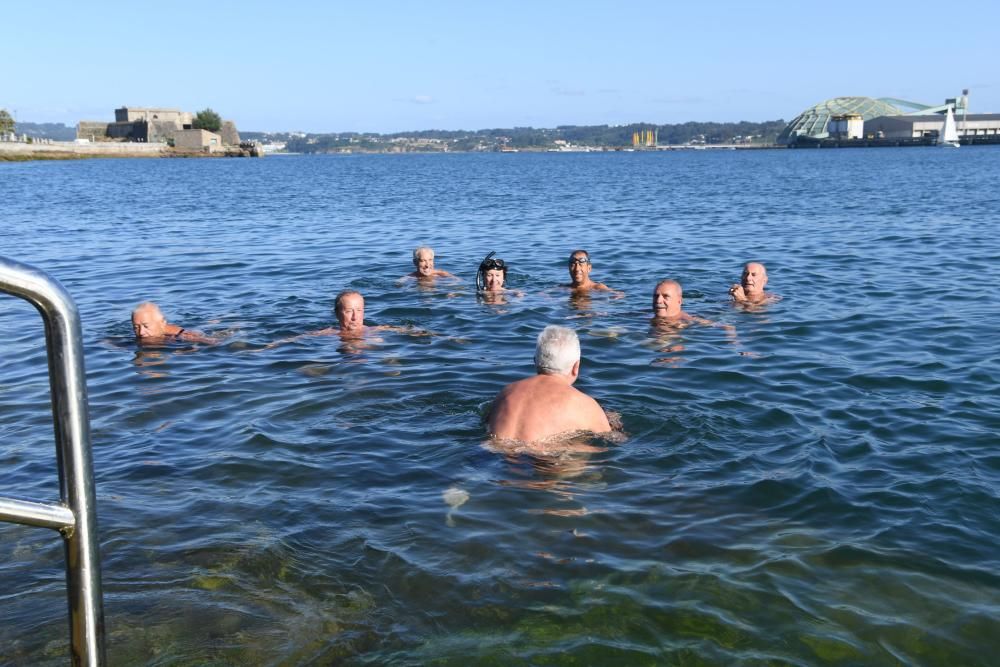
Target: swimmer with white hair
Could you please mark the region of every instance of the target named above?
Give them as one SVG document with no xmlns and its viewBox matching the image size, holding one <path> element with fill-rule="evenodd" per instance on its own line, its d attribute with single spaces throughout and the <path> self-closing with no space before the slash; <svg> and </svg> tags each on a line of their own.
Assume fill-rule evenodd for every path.
<svg viewBox="0 0 1000 667">
<path fill-rule="evenodd" d="M 434 250 L 427 246 L 421 246 L 413 250 L 413 254 L 412 259 L 415 270 L 404 277 L 414 278 L 418 280 L 432 280 L 437 277 L 452 278 L 457 278 L 452 274 L 444 270 L 435 268 L 434 264 L 435 254 Z"/>
<path fill-rule="evenodd" d="M 535 357 L 537 375 L 508 384 L 494 400 L 487 419 L 490 434 L 497 438 L 529 442 L 544 440 L 557 435 L 585 431 L 604 433 L 612 431 L 607 415 L 595 399 L 572 387 L 579 377 L 581 354 L 580 343 L 575 330 L 551 324 L 538 335 Z"/>
<path fill-rule="evenodd" d="M 198 331 L 188 330 L 178 325 L 169 323 L 166 319 L 158 305 L 152 302 L 143 302 L 132 311 L 131 318 L 132 327 L 138 343 L 160 343 L 174 341 L 179 341 L 212 344 L 217 343 L 218 339 L 207 336 Z"/>
</svg>

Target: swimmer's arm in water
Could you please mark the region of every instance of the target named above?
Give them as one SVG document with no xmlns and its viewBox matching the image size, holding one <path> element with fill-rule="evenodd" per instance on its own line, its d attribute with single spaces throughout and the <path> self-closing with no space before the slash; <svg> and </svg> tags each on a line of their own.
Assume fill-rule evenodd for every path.
<svg viewBox="0 0 1000 667">
<path fill-rule="evenodd" d="M 736 346 L 740 346 L 741 342 L 738 336 L 737 330 L 735 326 L 731 324 L 727 324 L 713 321 L 697 316 L 693 316 L 694 321 L 705 326 L 709 326 L 724 329 L 729 343 Z M 740 354 L 744 356 L 756 356 L 751 353 L 740 351 Z"/>
<path fill-rule="evenodd" d="M 424 329 L 417 328 L 410 325 L 405 326 L 391 325 L 381 325 L 370 327 L 371 330 L 380 331 L 389 331 L 415 337 L 434 337 L 443 339 L 462 344 L 467 343 L 468 339 L 456 337 Z"/>
<path fill-rule="evenodd" d="M 736 337 L 736 330 L 735 326 L 714 321 L 701 316 L 691 314 L 687 313 L 683 313 L 682 316 L 685 321 L 691 322 L 702 326 L 720 328 L 727 332 L 730 337 Z"/>
<path fill-rule="evenodd" d="M 605 291 L 610 293 L 610 298 L 614 299 L 618 299 L 625 298 L 626 295 L 624 291 L 612 288 L 603 283 L 595 283 L 593 289 L 601 291 Z"/>
<path fill-rule="evenodd" d="M 215 344 L 220 342 L 221 338 L 208 336 L 199 331 L 185 330 L 178 335 L 178 339 L 188 342 L 207 344 Z"/>
<path fill-rule="evenodd" d="M 738 337 L 737 330 L 734 325 L 715 322 L 710 322 L 711 326 L 723 329 L 729 342 L 734 345 L 740 345 L 741 343 Z"/>
<path fill-rule="evenodd" d="M 416 337 L 427 337 L 440 336 L 443 335 L 423 329 L 419 329 L 411 325 L 404 326 L 394 325 L 379 325 L 377 326 L 370 327 L 371 330 L 380 331 L 390 331 Z"/>
<path fill-rule="evenodd" d="M 690 315 L 690 321 L 703 326 L 723 329 L 725 331 L 730 343 L 735 344 L 739 344 L 739 341 L 736 329 L 734 325 L 713 321 L 703 317 L 695 315 Z"/>
<path fill-rule="evenodd" d="M 334 335 L 339 333 L 339 329 L 334 327 L 329 327 L 322 329 L 304 333 L 294 336 L 274 341 L 254 351 L 260 351 L 273 349 L 282 345 L 294 342 L 309 337 Z"/>
<path fill-rule="evenodd" d="M 619 412 L 609 410 L 605 408 L 604 411 L 606 419 L 612 431 L 616 431 L 624 434 L 624 427 L 622 422 L 621 415 Z"/>
</svg>

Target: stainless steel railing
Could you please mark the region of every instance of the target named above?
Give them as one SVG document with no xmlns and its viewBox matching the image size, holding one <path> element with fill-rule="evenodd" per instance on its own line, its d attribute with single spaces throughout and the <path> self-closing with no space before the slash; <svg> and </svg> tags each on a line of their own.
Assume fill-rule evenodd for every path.
<svg viewBox="0 0 1000 667">
<path fill-rule="evenodd" d="M 74 665 L 102 665 L 106 663 L 101 577 L 87 397 L 80 320 L 74 301 L 60 283 L 41 270 L 0 256 L 0 290 L 26 300 L 35 306 L 44 320 L 61 502 L 55 505 L 0 497 L 0 520 L 58 530 L 64 541 L 68 594 L 72 661 Z"/>
</svg>

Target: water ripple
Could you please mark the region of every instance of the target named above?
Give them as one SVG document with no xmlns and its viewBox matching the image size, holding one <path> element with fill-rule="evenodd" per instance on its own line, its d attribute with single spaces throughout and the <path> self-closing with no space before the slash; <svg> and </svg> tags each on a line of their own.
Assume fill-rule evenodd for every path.
<svg viewBox="0 0 1000 667">
<path fill-rule="evenodd" d="M 0 164 L 0 215 L 8 251 L 57 275 L 78 301 L 84 328 L 111 660 L 117 664 L 987 664 L 998 645 L 1000 497 L 1000 364 L 992 342 L 999 322 L 993 290 L 1000 279 L 996 149 L 963 148 L 960 156 L 925 149 L 577 155 L 302 156 L 252 161 L 82 161 L 72 164 Z M 531 373 L 534 336 L 549 322 L 576 327 L 583 346 L 580 387 L 620 415 L 627 437 L 596 439 L 599 453 L 558 457 L 503 456 L 484 447 L 483 414 L 500 386 Z M 58 492 L 41 321 L 29 305 L 4 297 L 0 302 L 0 462 L 6 494 L 52 501 Z M 0 663 L 65 664 L 63 551 L 53 537 L 17 525 L 0 528 Z M 266 344 L 331 325 L 333 296 L 347 288 L 365 292 L 367 322 L 428 330 L 430 337 L 389 330 L 360 350 L 332 337 L 308 337 L 271 349 Z M 135 349 L 127 319 L 132 306 L 157 300 L 172 321 L 227 338 L 223 344 Z M 661 276 L 682 281 L 686 310 L 732 328 L 692 326 L 667 336 L 648 326 L 649 293 Z M 725 293 L 748 259 L 764 261 L 779 301 L 757 311 L 732 307 Z M 523 293 L 498 306 L 477 301 L 472 285 L 479 260 L 491 249 L 510 262 L 510 284 Z M 577 246 L 591 250 L 593 277 L 625 292 L 625 298 L 569 299 L 564 258 Z M 438 263 L 463 281 L 427 288 L 399 284 L 419 243 L 435 246 Z M 963 207 L 954 208 L 954 184 L 940 173 L 961 179 Z"/>
</svg>

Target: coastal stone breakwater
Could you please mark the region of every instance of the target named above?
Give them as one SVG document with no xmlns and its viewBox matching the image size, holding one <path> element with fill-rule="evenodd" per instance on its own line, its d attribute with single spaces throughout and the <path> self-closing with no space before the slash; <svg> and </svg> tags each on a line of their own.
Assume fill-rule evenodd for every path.
<svg viewBox="0 0 1000 667">
<path fill-rule="evenodd" d="M 102 142 L 94 143 L 59 142 L 41 143 L 11 142 L 0 142 L 0 161 L 80 159 L 103 157 L 123 157 L 127 158 L 144 157 L 263 157 L 263 152 L 257 144 L 245 143 L 236 146 L 227 146 L 210 150 L 198 148 L 174 148 L 162 143 Z"/>
</svg>

